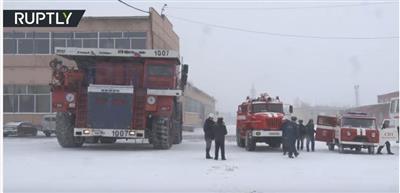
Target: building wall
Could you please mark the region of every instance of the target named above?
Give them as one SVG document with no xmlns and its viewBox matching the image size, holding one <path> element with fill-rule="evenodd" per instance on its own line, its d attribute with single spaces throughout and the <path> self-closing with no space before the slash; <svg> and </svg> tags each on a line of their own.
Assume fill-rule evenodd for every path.
<svg viewBox="0 0 400 193">
<path fill-rule="evenodd" d="M 399 91 L 394 91 L 396 92 L 386 93 L 388 94 L 379 95 L 377 96 L 378 102 L 379 103 L 389 103 L 392 98 L 400 97 L 399 96 Z"/>
<path fill-rule="evenodd" d="M 215 113 L 215 99 L 201 90 L 197 88 L 191 84 L 187 84 L 184 94 L 183 101 L 183 105 L 184 113 L 183 117 L 184 127 L 189 128 L 201 127 L 204 121 L 209 113 Z"/>
<path fill-rule="evenodd" d="M 378 104 L 368 105 L 348 109 L 348 111 L 354 111 L 367 113 L 370 116 L 372 116 L 376 118 L 377 126 L 380 127 L 383 120 L 384 119 L 388 119 L 389 117 L 389 103 L 382 103 Z"/>
</svg>

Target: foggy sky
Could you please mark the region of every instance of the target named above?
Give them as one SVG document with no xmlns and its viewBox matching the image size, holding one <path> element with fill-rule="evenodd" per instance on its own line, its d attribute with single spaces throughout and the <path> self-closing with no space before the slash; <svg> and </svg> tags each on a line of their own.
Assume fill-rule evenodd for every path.
<svg viewBox="0 0 400 193">
<path fill-rule="evenodd" d="M 185 63 L 190 64 L 189 81 L 216 98 L 218 111 L 234 112 L 239 104 L 249 95 L 253 83 L 258 94 L 266 92 L 274 96 L 278 95 L 287 103 L 292 103 L 297 98 L 314 105 L 328 105 L 351 106 L 355 104 L 354 85 L 360 85 L 360 105 L 373 104 L 377 101 L 376 95 L 399 90 L 399 39 L 352 40 L 309 39 L 274 36 L 221 29 L 206 25 L 190 23 L 169 16 L 180 39 L 181 54 Z M 366 37 L 399 35 L 399 3 L 375 5 L 309 9 L 253 9 L 263 7 L 301 7 L 358 4 L 365 1 L 339 2 L 286 2 L 282 3 L 270 2 L 257 3 L 231 2 L 220 3 L 202 2 L 182 3 L 178 1 L 166 2 L 154 2 L 126 1 L 145 10 L 151 5 L 159 12 L 163 4 L 167 3 L 166 14 L 172 16 L 213 24 L 264 32 L 271 32 L 300 35 Z M 46 1 L 34 2 L 15 0 L 5 0 L 4 9 L 86 9 L 85 16 L 130 16 L 143 14 L 116 1 Z M 250 9 L 177 9 L 177 7 L 218 7 L 241 8 L 245 7 Z"/>
</svg>

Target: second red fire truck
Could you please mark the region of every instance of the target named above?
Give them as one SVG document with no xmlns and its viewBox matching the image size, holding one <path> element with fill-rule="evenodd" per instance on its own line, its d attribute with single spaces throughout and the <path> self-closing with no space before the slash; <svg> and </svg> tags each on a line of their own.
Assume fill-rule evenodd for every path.
<svg viewBox="0 0 400 193">
<path fill-rule="evenodd" d="M 271 97 L 266 94 L 262 94 L 261 96 L 256 99 L 247 98 L 247 100 L 238 106 L 237 115 L 237 128 L 236 133 L 237 145 L 240 147 L 245 147 L 249 151 L 254 151 L 256 147 L 256 143 L 261 142 L 268 144 L 271 147 L 280 147 L 282 140 L 282 132 L 281 128 L 283 120 L 285 115 L 284 108 L 284 104 L 280 101 L 279 97 Z M 293 112 L 292 106 L 289 106 L 289 113 Z"/>
<path fill-rule="evenodd" d="M 349 148 L 360 152 L 362 148 L 366 148 L 369 154 L 373 154 L 376 146 L 378 146 L 379 142 L 379 130 L 377 129 L 375 117 L 371 117 L 364 113 L 354 112 L 350 112 L 341 115 L 337 117 L 335 116 L 328 116 L 320 115 L 317 119 L 316 140 L 326 142 L 329 150 L 333 151 L 336 145 L 340 153 L 343 153 L 345 148 Z"/>
</svg>

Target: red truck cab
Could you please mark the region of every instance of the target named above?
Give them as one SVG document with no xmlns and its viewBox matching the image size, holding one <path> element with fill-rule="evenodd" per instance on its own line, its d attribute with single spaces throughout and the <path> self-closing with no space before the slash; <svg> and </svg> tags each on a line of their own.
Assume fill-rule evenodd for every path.
<svg viewBox="0 0 400 193">
<path fill-rule="evenodd" d="M 338 148 L 340 153 L 342 153 L 346 147 L 357 151 L 361 151 L 362 147 L 368 149 L 368 154 L 373 154 L 375 148 L 379 143 L 379 130 L 377 129 L 375 117 L 371 117 L 364 113 L 353 112 L 349 112 L 337 117 L 333 116 L 328 116 L 320 115 L 317 120 L 316 139 L 318 141 L 323 141 L 327 143 L 329 150 L 333 151 L 336 145 Z"/>
<path fill-rule="evenodd" d="M 272 147 L 280 147 L 282 140 L 282 130 L 281 128 L 285 114 L 284 111 L 284 104 L 280 101 L 279 97 L 273 98 L 265 94 L 255 99 L 248 99 L 244 102 L 238 106 L 237 115 L 237 126 L 236 133 L 237 145 L 240 147 L 245 147 L 249 151 L 254 151 L 256 146 L 256 142 L 263 142 L 267 144 Z M 290 105 L 291 113 L 293 108 Z"/>
</svg>

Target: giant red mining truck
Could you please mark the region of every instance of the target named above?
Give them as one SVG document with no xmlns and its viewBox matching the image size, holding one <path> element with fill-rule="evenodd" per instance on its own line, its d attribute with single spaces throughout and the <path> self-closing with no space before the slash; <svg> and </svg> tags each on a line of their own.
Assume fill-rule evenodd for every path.
<svg viewBox="0 0 400 193">
<path fill-rule="evenodd" d="M 282 125 L 284 117 L 289 114 L 293 113 L 293 109 L 291 105 L 289 107 L 289 112 L 284 113 L 284 104 L 280 100 L 278 96 L 274 98 L 266 94 L 262 94 L 261 96 L 255 99 L 251 99 L 248 97 L 245 102 L 244 102 L 238 106 L 237 114 L 236 135 L 237 145 L 240 147 L 245 147 L 247 151 L 254 151 L 256 147 L 256 143 L 261 142 L 268 144 L 271 147 L 275 148 L 280 146 L 282 142 Z"/>
<path fill-rule="evenodd" d="M 80 147 L 85 143 L 114 143 L 118 139 L 148 139 L 155 149 L 169 149 L 172 144 L 179 144 L 182 140 L 182 106 L 181 97 L 187 80 L 188 66 L 180 64 L 178 52 L 169 50 L 148 50 L 114 49 L 76 48 L 55 48 L 55 54 L 75 62 L 76 66 L 68 67 L 59 60 L 55 59 L 49 63 L 53 71 L 51 84 L 52 94 L 52 110 L 57 113 L 56 120 L 56 133 L 59 144 L 63 147 Z"/>
</svg>

